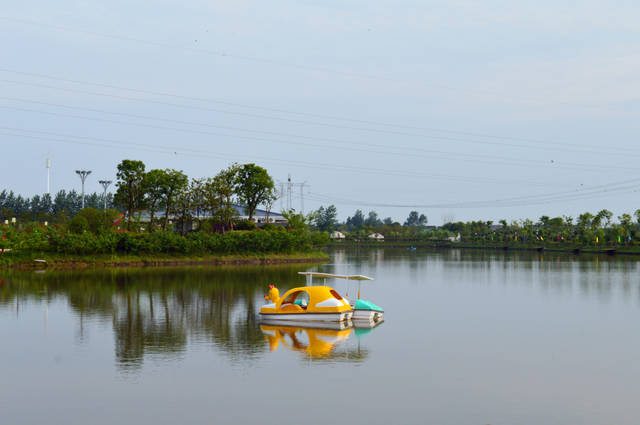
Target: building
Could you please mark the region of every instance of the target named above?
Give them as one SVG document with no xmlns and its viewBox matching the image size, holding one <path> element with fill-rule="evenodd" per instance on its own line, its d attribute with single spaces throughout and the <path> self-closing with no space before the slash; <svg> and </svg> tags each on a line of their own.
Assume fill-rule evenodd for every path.
<svg viewBox="0 0 640 425">
<path fill-rule="evenodd" d="M 379 242 L 384 241 L 384 237 L 382 234 L 375 232 L 377 233 L 370 234 L 368 237 L 369 239 L 379 241 Z"/>
<path fill-rule="evenodd" d="M 259 224 L 269 223 L 282 226 L 287 226 L 288 220 L 280 213 L 269 211 L 267 220 L 267 210 L 257 209 L 253 213 L 252 221 Z M 150 214 L 148 210 L 143 210 L 135 213 L 134 216 L 135 220 L 145 224 L 150 222 Z M 236 212 L 236 219 L 243 220 L 249 220 L 244 206 L 234 204 L 233 207 Z M 201 212 L 197 213 L 193 212 L 191 214 L 193 221 L 204 221 L 212 217 L 208 212 Z M 165 214 L 164 210 L 154 212 L 154 223 L 164 222 Z M 126 221 L 126 212 L 124 212 L 113 222 L 114 226 L 118 226 L 122 223 Z M 193 225 L 193 223 L 184 224 L 188 230 L 199 227 Z M 170 213 L 169 222 L 171 223 L 176 221 L 176 216 Z"/>
<path fill-rule="evenodd" d="M 282 225 L 286 225 L 288 222 L 286 218 L 280 213 L 270 211 L 268 215 L 269 217 L 267 222 L 267 210 L 257 209 L 254 212 L 252 220 L 253 221 L 259 224 L 266 223 L 268 222 L 273 224 Z M 239 205 L 235 204 L 234 207 L 237 214 L 237 218 L 242 219 L 248 219 L 248 214 L 247 214 L 244 206 Z"/>
<path fill-rule="evenodd" d="M 339 240 L 337 241 L 343 240 L 345 239 L 345 235 L 341 232 L 339 231 L 335 231 L 330 234 L 330 238 L 333 240 Z"/>
</svg>

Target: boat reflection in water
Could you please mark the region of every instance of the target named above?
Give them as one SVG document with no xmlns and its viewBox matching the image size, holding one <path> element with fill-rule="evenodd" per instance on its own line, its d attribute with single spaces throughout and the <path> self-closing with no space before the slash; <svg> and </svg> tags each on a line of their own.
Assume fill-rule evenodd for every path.
<svg viewBox="0 0 640 425">
<path fill-rule="evenodd" d="M 260 328 L 269 345 L 270 351 L 275 351 L 280 347 L 284 347 L 289 350 L 303 353 L 309 359 L 326 359 L 337 360 L 341 359 L 355 361 L 365 359 L 369 351 L 361 348 L 359 338 L 380 325 L 383 321 L 353 321 L 315 323 L 270 320 L 261 322 Z M 355 347 L 349 346 L 346 342 L 353 334 L 359 340 Z"/>
</svg>

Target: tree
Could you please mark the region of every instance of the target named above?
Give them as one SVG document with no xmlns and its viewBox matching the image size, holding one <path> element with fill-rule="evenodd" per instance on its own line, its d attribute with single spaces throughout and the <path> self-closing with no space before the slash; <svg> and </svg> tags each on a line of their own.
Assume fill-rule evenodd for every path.
<svg viewBox="0 0 640 425">
<path fill-rule="evenodd" d="M 325 231 L 329 232 L 333 230 L 337 227 L 337 209 L 335 205 L 331 205 L 326 208 L 322 206 L 316 211 L 315 224 L 320 231 Z"/>
<path fill-rule="evenodd" d="M 146 198 L 146 203 L 148 206 L 150 215 L 149 232 L 153 231 L 154 225 L 154 217 L 157 209 L 163 198 L 163 189 L 165 180 L 167 176 L 164 170 L 154 169 L 146 173 L 144 177 L 144 190 Z"/>
<path fill-rule="evenodd" d="M 292 210 L 282 212 L 283 216 L 287 219 L 287 230 L 302 231 L 306 230 L 307 226 L 307 218 L 301 213 L 296 213 L 294 209 L 290 209 Z"/>
<path fill-rule="evenodd" d="M 352 228 L 352 227 L 357 229 L 361 228 L 364 224 L 364 220 L 365 221 L 363 212 L 359 209 L 354 212 L 353 217 L 348 217 L 346 221 L 346 224 L 348 228 Z"/>
<path fill-rule="evenodd" d="M 419 215 L 417 211 L 411 211 L 407 219 L 404 224 L 404 226 L 410 226 L 415 227 L 419 226 L 421 227 L 426 225 L 428 221 L 426 216 L 423 214 Z"/>
<path fill-rule="evenodd" d="M 130 230 L 133 214 L 136 208 L 139 208 L 142 203 L 144 192 L 145 165 L 142 161 L 132 160 L 123 160 L 117 167 L 118 171 L 116 176 L 118 180 L 116 184 L 117 190 L 114 199 L 117 205 L 124 207 L 127 212 L 127 226 Z"/>
<path fill-rule="evenodd" d="M 606 227 L 604 228 L 609 227 L 613 214 L 610 210 L 603 209 L 596 214 L 596 218 L 593 220 L 598 222 L 598 227 L 602 226 Z"/>
<path fill-rule="evenodd" d="M 252 220 L 253 216 L 258 205 L 265 203 L 275 196 L 274 182 L 265 169 L 252 163 L 242 165 L 238 170 L 236 191 L 239 198 L 246 208 L 249 220 Z"/>
<path fill-rule="evenodd" d="M 193 192 L 189 189 L 192 189 L 186 183 L 181 186 L 176 186 L 176 188 L 172 195 L 172 206 L 170 211 L 175 212 L 175 216 L 179 227 L 180 234 L 184 235 L 187 229 L 186 228 L 187 223 L 192 219 L 192 212 L 194 208 L 194 201 Z M 165 230 L 168 223 L 168 220 L 165 220 Z"/>
<path fill-rule="evenodd" d="M 236 193 L 236 189 L 238 181 L 238 174 L 241 166 L 235 163 L 230 165 L 227 169 L 221 171 L 214 177 L 212 183 L 219 195 L 220 196 L 221 204 L 217 214 L 223 224 L 229 229 L 233 229 L 233 220 L 237 213 L 234 204 L 233 197 Z"/>
<path fill-rule="evenodd" d="M 621 236 L 625 238 L 625 242 L 628 238 L 629 241 L 631 236 L 631 232 L 634 226 L 633 225 L 633 219 L 631 215 L 626 213 L 618 217 L 618 219 L 620 222 L 620 226 L 622 230 L 622 234 Z"/>
<path fill-rule="evenodd" d="M 378 227 L 382 225 L 382 223 L 378 216 L 377 212 L 373 211 L 370 211 L 367 218 L 364 223 L 367 226 L 374 227 Z"/>
<path fill-rule="evenodd" d="M 233 204 L 233 195 L 236 182 L 237 166 L 233 165 L 227 169 L 222 171 L 213 178 L 208 178 L 203 186 L 203 201 L 204 207 L 210 214 L 214 225 L 222 229 L 222 233 L 227 229 L 233 229 L 233 218 L 237 215 L 236 210 Z"/>
<path fill-rule="evenodd" d="M 183 172 L 172 169 L 165 169 L 164 171 L 165 175 L 162 182 L 162 187 L 161 189 L 163 198 L 163 202 L 165 206 L 165 218 L 163 226 L 163 230 L 166 230 L 168 223 L 170 214 L 174 211 L 174 205 L 176 202 L 179 193 L 183 202 L 186 196 L 184 193 L 188 184 L 188 177 Z"/>
</svg>

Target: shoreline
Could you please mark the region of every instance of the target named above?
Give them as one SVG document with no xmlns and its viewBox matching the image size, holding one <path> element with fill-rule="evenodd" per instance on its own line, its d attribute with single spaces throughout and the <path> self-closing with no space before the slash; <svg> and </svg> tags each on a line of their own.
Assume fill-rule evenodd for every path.
<svg viewBox="0 0 640 425">
<path fill-rule="evenodd" d="M 137 267 L 162 267 L 240 265 L 265 265 L 327 262 L 330 256 L 321 251 L 312 251 L 307 253 L 281 254 L 267 254 L 253 255 L 249 254 L 184 256 L 176 255 L 154 256 L 116 255 L 74 256 L 46 253 L 25 253 L 16 258 L 0 258 L 0 269 L 28 270 L 61 269 L 116 268 Z"/>
<path fill-rule="evenodd" d="M 575 255 L 584 254 L 597 254 L 635 256 L 640 256 L 640 246 L 629 247 L 625 246 L 616 247 L 612 246 L 566 246 L 532 245 L 494 244 L 445 243 L 416 241 L 412 243 L 409 241 L 385 242 L 346 243 L 340 242 L 327 245 L 327 248 L 395 248 L 403 248 L 407 249 L 411 247 L 419 248 L 442 249 L 462 249 L 477 250 L 500 251 L 518 251 L 562 253 Z"/>
</svg>

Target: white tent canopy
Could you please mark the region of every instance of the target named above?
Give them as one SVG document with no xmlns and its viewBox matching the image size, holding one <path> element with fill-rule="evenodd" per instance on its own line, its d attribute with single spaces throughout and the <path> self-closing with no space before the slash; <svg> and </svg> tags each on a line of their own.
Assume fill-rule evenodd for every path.
<svg viewBox="0 0 640 425">
<path fill-rule="evenodd" d="M 340 275 L 324 273 L 314 272 L 297 272 L 301 275 L 304 275 L 310 278 L 316 277 L 323 278 L 332 278 L 352 280 L 374 280 L 373 278 L 361 275 Z"/>
</svg>

